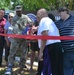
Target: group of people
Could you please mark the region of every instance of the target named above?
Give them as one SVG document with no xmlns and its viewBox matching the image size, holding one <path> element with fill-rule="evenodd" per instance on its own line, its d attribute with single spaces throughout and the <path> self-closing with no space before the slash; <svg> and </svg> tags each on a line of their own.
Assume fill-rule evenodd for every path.
<svg viewBox="0 0 74 75">
<path fill-rule="evenodd" d="M 16 15 L 15 15 L 12 13 L 10 13 L 8 17 L 8 21 L 6 23 L 6 19 L 4 17 L 4 10 L 1 9 L 0 12 L 0 34 L 10 34 L 31 35 L 48 36 L 73 36 L 74 30 L 74 18 L 71 14 L 70 16 L 68 9 L 65 7 L 59 8 L 58 11 L 60 18 L 60 20 L 56 21 L 55 22 L 55 18 L 52 19 L 50 15 L 49 16 L 46 10 L 47 9 L 42 8 L 38 10 L 36 15 L 36 19 L 32 20 L 32 18 L 28 15 L 23 15 L 22 12 L 22 6 L 17 6 L 15 7 L 16 11 Z M 37 75 L 73 75 L 74 69 L 74 41 L 72 40 L 54 40 L 49 39 L 45 40 L 39 39 L 37 40 L 31 40 L 31 47 L 32 51 L 31 56 L 31 68 L 29 69 L 32 69 L 34 59 L 35 55 L 35 51 L 34 50 L 38 51 L 38 57 L 39 55 L 38 62 L 38 71 Z M 5 44 L 6 58 L 5 59 L 7 63 L 7 67 L 6 71 L 4 75 L 12 75 L 12 69 L 14 65 L 14 60 L 18 50 L 20 51 L 20 64 L 19 62 L 20 68 L 19 72 L 21 75 L 21 71 L 24 69 L 26 60 L 27 52 L 27 48 L 29 40 L 20 38 L 12 38 L 5 36 L 0 36 L 0 67 L 2 63 L 2 55 L 4 46 L 4 42 Z M 30 31 L 28 31 L 29 29 L 30 26 Z"/>
<path fill-rule="evenodd" d="M 37 75 L 74 75 L 74 41 L 72 40 L 54 40 L 48 39 L 50 40 L 46 39 L 48 40 L 39 40 L 41 39 L 38 40 L 39 46 L 39 59 L 40 63 L 39 67 L 41 64 L 40 71 L 41 71 L 40 74 Z M 39 22 L 38 33 L 37 35 L 50 36 L 72 36 L 74 35 L 73 30 L 74 32 L 74 16 L 72 16 L 69 12 L 69 10 L 65 7 L 61 7 L 63 8 L 59 8 L 58 11 L 59 17 L 60 15 L 60 20 L 54 22 L 54 20 L 52 21 L 48 16 L 47 12 L 44 8 L 39 10 L 37 13 L 37 21 Z"/>
</svg>

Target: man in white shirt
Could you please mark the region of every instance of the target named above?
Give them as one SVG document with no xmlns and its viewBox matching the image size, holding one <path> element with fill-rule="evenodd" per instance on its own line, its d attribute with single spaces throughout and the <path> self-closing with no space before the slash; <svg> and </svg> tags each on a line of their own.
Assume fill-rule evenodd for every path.
<svg viewBox="0 0 74 75">
<path fill-rule="evenodd" d="M 62 54 L 62 50 L 61 41 L 59 40 L 50 40 L 52 39 L 47 40 L 43 40 L 39 39 L 38 42 L 39 47 L 40 49 L 39 56 L 39 60 L 42 61 L 43 61 L 42 70 L 41 71 L 41 75 L 63 75 L 63 65 L 62 58 L 63 58 Z M 50 36 L 59 36 L 59 32 L 55 24 L 48 16 L 47 12 L 44 8 L 39 10 L 38 9 L 37 16 L 37 21 L 39 22 L 38 33 L 37 35 Z"/>
</svg>

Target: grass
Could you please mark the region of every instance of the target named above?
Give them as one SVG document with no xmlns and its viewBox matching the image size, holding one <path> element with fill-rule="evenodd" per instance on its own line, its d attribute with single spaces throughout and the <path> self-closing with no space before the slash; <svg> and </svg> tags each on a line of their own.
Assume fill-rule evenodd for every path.
<svg viewBox="0 0 74 75">
<path fill-rule="evenodd" d="M 0 71 L 0 75 L 3 75 L 5 71 L 5 69 L 1 69 Z"/>
</svg>

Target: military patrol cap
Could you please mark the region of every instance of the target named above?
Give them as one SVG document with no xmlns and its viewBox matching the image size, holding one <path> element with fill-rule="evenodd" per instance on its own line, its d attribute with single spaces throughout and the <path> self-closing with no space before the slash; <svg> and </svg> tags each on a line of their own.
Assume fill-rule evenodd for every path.
<svg viewBox="0 0 74 75">
<path fill-rule="evenodd" d="M 21 11 L 22 10 L 22 6 L 20 5 L 18 5 L 15 7 L 15 11 Z"/>
</svg>

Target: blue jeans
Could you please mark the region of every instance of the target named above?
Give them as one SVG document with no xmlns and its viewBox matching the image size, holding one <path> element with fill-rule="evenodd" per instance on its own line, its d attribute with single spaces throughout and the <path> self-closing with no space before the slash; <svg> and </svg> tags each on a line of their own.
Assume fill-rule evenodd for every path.
<svg viewBox="0 0 74 75">
<path fill-rule="evenodd" d="M 74 51 L 72 52 L 64 52 L 64 75 L 73 75 L 74 67 Z"/>
</svg>

